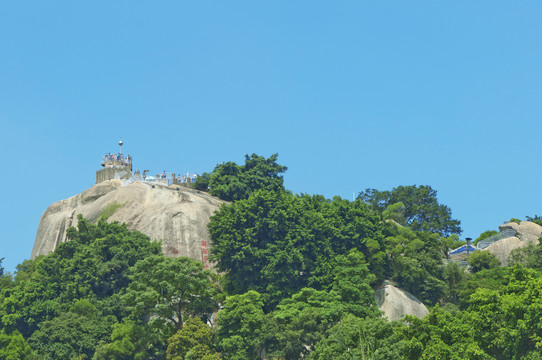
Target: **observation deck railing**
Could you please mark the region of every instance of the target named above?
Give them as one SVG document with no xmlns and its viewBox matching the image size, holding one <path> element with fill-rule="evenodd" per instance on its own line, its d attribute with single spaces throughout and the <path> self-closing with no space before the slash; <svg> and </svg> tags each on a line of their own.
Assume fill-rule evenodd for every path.
<svg viewBox="0 0 542 360">
<path fill-rule="evenodd" d="M 482 249 L 486 248 L 493 243 L 502 239 L 510 237 L 516 236 L 516 232 L 512 229 L 506 229 L 496 234 L 482 240 L 477 243 L 477 247 L 478 249 Z"/>
<path fill-rule="evenodd" d="M 132 163 L 132 158 L 130 155 L 118 154 L 106 154 L 106 155 L 102 157 L 101 164 L 103 166 L 104 166 L 109 162 L 120 162 L 129 165 Z"/>
</svg>

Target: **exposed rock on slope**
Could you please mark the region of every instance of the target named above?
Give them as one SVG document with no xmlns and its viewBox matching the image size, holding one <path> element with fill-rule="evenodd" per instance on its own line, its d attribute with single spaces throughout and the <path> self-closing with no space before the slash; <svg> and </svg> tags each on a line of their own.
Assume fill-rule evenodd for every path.
<svg viewBox="0 0 542 360">
<path fill-rule="evenodd" d="M 507 266 L 507 259 L 511 251 L 518 248 L 524 247 L 531 243 L 538 244 L 542 230 L 542 226 L 528 221 L 521 221 L 520 224 L 513 222 L 499 226 L 499 230 L 502 231 L 512 229 L 515 235 L 496 241 L 483 250 L 490 252 L 496 256 L 501 262 L 503 266 Z"/>
<path fill-rule="evenodd" d="M 205 262 L 206 247 L 209 241 L 207 226 L 210 217 L 224 202 L 205 193 L 198 194 L 195 190 L 173 185 L 169 187 L 157 185 L 153 188 L 151 185 L 137 182 L 124 186 L 121 180 L 108 180 L 97 184 L 80 194 L 53 204 L 42 215 L 31 256 L 33 258 L 39 255 L 50 253 L 62 242 L 66 241 L 66 228 L 77 225 L 77 214 L 81 214 L 90 221 L 97 221 L 102 214 L 109 213 L 108 221 L 116 221 L 128 224 L 128 229 L 141 231 L 153 240 L 163 240 L 162 250 L 166 256 L 186 256 Z"/>
<path fill-rule="evenodd" d="M 406 315 L 413 315 L 419 318 L 423 318 L 429 313 L 424 304 L 411 294 L 394 286 L 388 281 L 384 281 L 383 287 L 380 288 L 375 291 L 375 295 L 379 309 L 385 313 L 384 316 L 388 318 L 389 321 L 400 320 Z"/>
</svg>

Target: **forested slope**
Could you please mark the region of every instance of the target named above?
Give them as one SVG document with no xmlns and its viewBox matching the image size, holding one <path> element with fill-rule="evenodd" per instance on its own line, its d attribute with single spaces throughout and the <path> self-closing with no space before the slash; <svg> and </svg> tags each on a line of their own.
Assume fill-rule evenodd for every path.
<svg viewBox="0 0 542 360">
<path fill-rule="evenodd" d="M 205 269 L 200 262 L 186 258 L 164 258 L 160 245 L 141 233 L 128 230 L 128 226 L 99 220 L 96 224 L 80 217 L 77 227 L 67 230 L 68 242 L 60 244 L 54 252 L 21 263 L 14 275 L 0 273 L 0 359 L 417 359 L 540 359 L 542 338 L 542 283 L 539 270 L 542 263 L 542 247 L 533 244 L 512 253 L 507 267 L 500 267 L 497 259 L 488 252 L 470 254 L 470 270 L 446 259 L 449 250 L 463 244 L 459 239 L 460 225 L 446 205 L 438 203 L 436 191 L 429 186 L 403 186 L 383 191 L 372 189 L 362 191 L 356 201 L 290 192 L 284 188 L 282 174 L 288 169 L 277 163 L 277 155 L 266 158 L 254 154 L 246 157 L 245 165 L 225 162 L 198 179 L 197 187 L 232 203 L 222 205 L 208 224 L 216 273 Z M 430 314 L 422 319 L 409 317 L 403 322 L 383 320 L 373 293 L 383 280 L 392 280 L 430 307 Z"/>
</svg>

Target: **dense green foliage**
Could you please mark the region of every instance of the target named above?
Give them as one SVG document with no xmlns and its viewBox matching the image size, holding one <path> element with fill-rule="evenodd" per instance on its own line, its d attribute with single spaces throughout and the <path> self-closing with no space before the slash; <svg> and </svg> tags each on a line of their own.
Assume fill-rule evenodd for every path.
<svg viewBox="0 0 542 360">
<path fill-rule="evenodd" d="M 0 360 L 28 360 L 35 359 L 35 355 L 31 348 L 27 342 L 21 334 L 17 331 L 13 331 L 13 332 L 7 335 L 3 330 L 0 334 Z"/>
<path fill-rule="evenodd" d="M 182 324 L 182 320 L 187 314 L 205 316 L 211 313 L 216 305 L 213 297 L 217 290 L 211 273 L 204 270 L 202 263 L 186 258 L 163 258 L 160 243 L 150 242 L 149 238 L 141 233 L 129 231 L 125 225 L 109 224 L 102 220 L 93 225 L 79 215 L 77 227 L 66 230 L 70 241 L 59 245 L 54 253 L 26 261 L 17 267 L 16 277 L 0 292 L 0 325 L 3 331 L 13 334 L 22 334 L 41 359 L 95 358 L 100 359 L 143 359 L 164 357 L 167 340 Z M 154 314 L 153 321 L 146 321 L 146 316 Z M 122 323 L 130 318 L 133 323 Z"/>
<path fill-rule="evenodd" d="M 195 360 L 198 359 L 220 359 L 219 354 L 213 349 L 213 338 L 214 336 L 212 328 L 210 327 L 197 317 L 193 317 L 188 319 L 181 330 L 180 330 L 168 340 L 168 345 L 166 358 L 169 360 L 181 360 L 188 357 Z"/>
<path fill-rule="evenodd" d="M 471 272 L 475 273 L 485 269 L 489 269 L 494 268 L 500 266 L 500 261 L 493 254 L 486 251 L 478 251 L 470 254 L 468 262 L 469 262 Z"/>
<path fill-rule="evenodd" d="M 391 218 L 400 224 L 408 226 L 414 230 L 435 232 L 444 236 L 461 233 L 460 221 L 451 218 L 451 209 L 446 206 L 438 203 L 436 195 L 437 191 L 428 186 L 420 185 L 422 186 L 411 185 L 413 186 L 399 186 L 389 191 L 381 191 L 374 189 L 367 189 L 359 194 L 359 198 L 381 213 L 388 211 L 392 216 Z"/>
<path fill-rule="evenodd" d="M 107 209 L 96 225 L 79 216 L 78 227 L 66 231 L 70 241 L 59 245 L 54 253 L 18 264 L 15 275 L 3 273 L 0 259 L 0 359 L 187 360 L 279 360 L 376 359 L 542 359 L 542 276 L 542 245 L 532 245 L 513 251 L 505 268 L 489 252 L 470 253 L 469 269 L 447 259 L 449 250 L 461 246 L 459 222 L 451 218 L 451 210 L 436 201 L 436 191 L 427 186 L 402 186 L 389 191 L 366 190 L 354 201 L 317 195 L 294 194 L 284 189 L 281 175 L 287 168 L 276 163 L 276 154 L 267 159 L 253 153 L 242 167 L 230 162 L 217 165 L 214 171 L 199 177 L 195 187 L 230 201 L 211 217 L 209 228 L 215 270 L 206 270 L 200 262 L 187 258 L 164 258 L 160 245 L 141 233 L 129 231 L 126 225 L 105 222 L 117 206 Z M 408 317 L 402 322 L 389 322 L 381 317 L 373 292 L 385 279 L 394 281 L 430 307 L 430 314 L 423 319 Z M 493 234 L 490 230 L 480 235 L 477 241 Z"/>
<path fill-rule="evenodd" d="M 218 292 L 212 280 L 214 275 L 208 270 L 204 270 L 201 262 L 186 257 L 178 258 L 165 258 L 161 255 L 154 255 L 140 261 L 132 268 L 130 279 L 132 280 L 123 298 L 134 320 L 140 319 L 152 312 L 156 321 L 162 322 L 164 326 L 170 325 L 174 327 L 173 331 L 182 329 L 184 321 L 191 316 L 196 316 L 207 318 L 218 307 L 213 296 Z"/>
<path fill-rule="evenodd" d="M 102 341 L 100 346 L 96 350 L 92 359 L 95 360 L 110 360 L 123 359 L 144 360 L 149 358 L 149 356 L 161 354 L 162 347 L 159 341 L 163 341 L 154 331 L 150 331 L 149 327 L 127 322 L 129 323 L 116 323 L 113 327 L 110 337 L 108 341 Z"/>
<path fill-rule="evenodd" d="M 391 360 L 400 359 L 403 351 L 404 341 L 398 332 L 402 327 L 400 323 L 391 323 L 381 318 L 371 318 L 361 319 L 349 313 L 338 323 L 328 330 L 324 338 L 316 345 L 315 350 L 309 354 L 308 360 L 326 360 L 330 359 L 343 360 L 358 359 Z"/>
<path fill-rule="evenodd" d="M 508 259 L 511 266 L 517 264 L 527 268 L 534 268 L 538 269 L 542 268 L 542 244 L 535 245 L 531 243 L 527 245 L 527 246 L 513 250 L 510 255 Z"/>
<path fill-rule="evenodd" d="M 359 201 L 353 203 L 339 198 L 330 201 L 321 196 L 295 195 L 285 191 L 258 190 L 246 200 L 241 200 L 222 207 L 212 218 L 209 226 L 212 243 L 213 260 L 217 261 L 217 268 L 226 273 L 226 288 L 232 293 L 238 294 L 250 290 L 255 290 L 263 294 L 266 304 L 275 304 L 306 286 L 322 288 L 330 285 L 333 277 L 332 270 L 338 260 L 337 255 L 346 254 L 350 249 L 358 248 L 371 265 L 381 263 L 385 255 L 381 252 L 383 237 L 383 225 L 377 215 L 371 213 L 366 205 Z"/>
<path fill-rule="evenodd" d="M 211 194 L 227 201 L 234 201 L 248 198 L 253 192 L 259 189 L 278 190 L 283 188 L 283 179 L 281 174 L 285 172 L 288 168 L 277 163 L 278 154 L 274 154 L 267 158 L 254 154 L 250 155 L 245 155 L 245 165 L 238 165 L 233 162 L 227 162 L 217 165 L 211 174 L 206 173 L 196 180 L 195 187 L 200 190 L 206 190 L 207 187 Z"/>
<path fill-rule="evenodd" d="M 50 320 L 46 320 L 41 323 L 39 330 L 35 331 L 29 339 L 29 343 L 40 355 L 44 359 L 69 359 L 83 357 L 88 359 L 93 356 L 96 347 L 100 340 L 106 339 L 111 330 L 112 325 L 117 321 L 113 315 L 103 316 L 90 301 L 85 299 L 76 302 L 68 312 L 64 312 Z"/>
<path fill-rule="evenodd" d="M 405 328 L 404 335 L 408 340 L 406 347 L 406 359 L 538 359 L 542 355 L 540 348 L 542 337 L 542 319 L 539 315 L 542 299 L 539 295 L 542 290 L 542 280 L 538 273 L 520 268 L 515 268 L 507 280 L 508 284 L 493 290 L 481 288 L 471 295 L 468 309 L 464 312 L 448 313 L 436 308 L 424 319 L 409 318 L 410 326 Z"/>
</svg>

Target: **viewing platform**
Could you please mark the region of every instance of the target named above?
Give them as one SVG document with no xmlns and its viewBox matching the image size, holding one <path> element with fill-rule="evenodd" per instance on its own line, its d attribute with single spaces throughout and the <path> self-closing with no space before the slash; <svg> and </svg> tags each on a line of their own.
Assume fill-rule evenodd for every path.
<svg viewBox="0 0 542 360">
<path fill-rule="evenodd" d="M 116 179 L 123 180 L 124 185 L 134 182 L 139 182 L 169 186 L 173 184 L 187 187 L 191 187 L 198 177 L 196 173 L 191 174 L 188 172 L 184 175 L 172 173 L 170 178 L 168 178 L 165 169 L 162 173 L 158 173 L 154 176 L 150 175 L 150 170 L 144 170 L 141 174 L 139 170 L 132 172 L 132 156 L 123 154 L 122 149 L 123 143 L 121 139 L 118 144 L 119 146 L 119 152 L 115 154 L 113 153 L 108 153 L 101 158 L 101 163 L 102 169 L 96 171 L 96 184 L 103 181 Z"/>
<path fill-rule="evenodd" d="M 129 166 L 131 170 L 132 162 L 132 158 L 130 155 L 126 155 L 119 153 L 117 154 L 106 154 L 106 155 L 102 157 L 101 164 L 102 167 L 109 168 L 122 166 L 123 167 Z"/>
<path fill-rule="evenodd" d="M 98 183 L 106 180 L 119 179 L 129 179 L 132 175 L 132 157 L 129 155 L 124 155 L 122 152 L 122 147 L 123 143 L 121 139 L 118 144 L 119 146 L 119 151 L 117 154 L 113 154 L 109 153 L 102 157 L 101 165 L 104 168 L 96 172 L 96 183 Z"/>
</svg>

